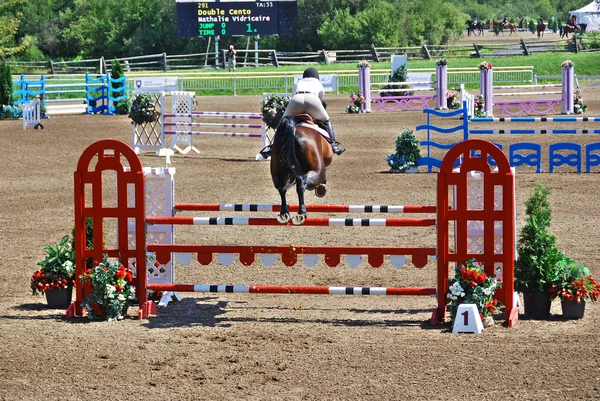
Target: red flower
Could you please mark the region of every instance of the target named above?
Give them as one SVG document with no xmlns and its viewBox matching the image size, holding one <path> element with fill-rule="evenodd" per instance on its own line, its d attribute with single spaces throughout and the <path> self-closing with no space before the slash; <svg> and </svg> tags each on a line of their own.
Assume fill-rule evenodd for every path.
<svg viewBox="0 0 600 401">
<path fill-rule="evenodd" d="M 120 279 L 124 278 L 126 274 L 125 271 L 121 270 L 120 270 L 116 272 L 114 276 L 115 279 Z"/>
<path fill-rule="evenodd" d="M 119 293 L 123 292 L 123 287 L 119 285 L 115 285 L 115 290 Z"/>
</svg>

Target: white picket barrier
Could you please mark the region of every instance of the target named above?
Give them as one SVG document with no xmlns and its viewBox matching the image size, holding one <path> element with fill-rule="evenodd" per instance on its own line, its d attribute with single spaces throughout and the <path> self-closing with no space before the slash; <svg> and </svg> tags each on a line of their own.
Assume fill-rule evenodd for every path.
<svg viewBox="0 0 600 401">
<path fill-rule="evenodd" d="M 23 103 L 22 110 L 23 128 L 25 131 L 28 126 L 33 126 L 35 129 L 44 128 L 41 122 L 41 114 L 40 99 L 34 98 L 27 103 Z"/>
</svg>

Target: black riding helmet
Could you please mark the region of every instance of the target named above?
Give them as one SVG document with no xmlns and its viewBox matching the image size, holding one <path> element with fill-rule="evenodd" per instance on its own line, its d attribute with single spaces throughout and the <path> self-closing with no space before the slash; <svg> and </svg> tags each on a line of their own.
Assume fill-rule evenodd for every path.
<svg viewBox="0 0 600 401">
<path fill-rule="evenodd" d="M 319 75 L 318 71 L 314 68 L 310 67 L 312 68 L 307 68 L 303 73 L 303 78 L 314 78 L 319 79 Z"/>
</svg>

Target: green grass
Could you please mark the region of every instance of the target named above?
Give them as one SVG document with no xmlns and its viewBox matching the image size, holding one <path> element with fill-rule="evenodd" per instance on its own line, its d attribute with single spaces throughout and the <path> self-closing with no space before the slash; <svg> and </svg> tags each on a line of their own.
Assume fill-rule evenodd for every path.
<svg viewBox="0 0 600 401">
<path fill-rule="evenodd" d="M 499 57 L 495 57 L 487 59 L 479 58 L 449 59 L 449 68 L 464 67 L 476 67 L 483 61 L 491 62 L 495 66 L 501 67 L 508 66 L 534 66 L 534 72 L 538 75 L 561 75 L 561 63 L 566 60 L 574 61 L 576 74 L 581 75 L 600 75 L 600 52 L 592 53 L 561 53 L 563 52 L 528 56 Z M 356 63 L 348 63 L 344 64 L 336 63 L 337 64 L 325 66 L 326 65 L 317 66 L 320 72 L 354 69 L 356 69 Z M 435 68 L 435 60 L 408 60 L 408 69 L 415 68 Z M 371 63 L 371 69 L 391 69 L 390 61 L 381 63 Z M 295 70 L 303 71 L 302 66 Z M 282 71 L 280 68 L 273 70 Z"/>
<path fill-rule="evenodd" d="M 475 68 L 483 61 L 491 62 L 495 67 L 514 66 L 533 66 L 535 74 L 539 76 L 561 76 L 561 63 L 566 60 L 572 60 L 575 65 L 575 74 L 580 75 L 600 75 L 600 52 L 594 53 L 571 53 L 561 52 L 559 53 L 548 53 L 530 56 L 497 57 L 485 59 L 477 58 L 449 59 L 449 68 Z M 296 66 L 266 67 L 254 68 L 250 67 L 237 69 L 236 75 L 273 72 L 279 74 L 289 73 L 294 74 L 301 74 L 309 65 Z M 317 64 L 311 65 L 318 69 L 322 74 L 340 73 L 345 74 L 357 74 L 356 61 L 349 63 L 336 63 L 332 65 Z M 408 60 L 408 69 L 429 68 L 435 69 L 435 60 Z M 277 90 L 253 89 L 245 89 L 238 87 L 237 95 L 253 95 L 268 92 L 281 92 Z M 215 71 L 193 71 L 198 76 L 213 76 L 234 75 L 221 70 Z M 391 70 L 391 64 L 389 61 L 380 63 L 371 62 L 371 70 Z M 202 95 L 226 95 L 233 94 L 232 90 L 222 89 L 213 91 L 209 90 L 202 91 Z M 340 93 L 349 93 L 355 91 L 355 88 L 340 88 Z M 479 87 L 475 84 L 469 84 L 466 89 Z M 178 71 L 170 71 L 168 75 L 177 75 Z"/>
</svg>

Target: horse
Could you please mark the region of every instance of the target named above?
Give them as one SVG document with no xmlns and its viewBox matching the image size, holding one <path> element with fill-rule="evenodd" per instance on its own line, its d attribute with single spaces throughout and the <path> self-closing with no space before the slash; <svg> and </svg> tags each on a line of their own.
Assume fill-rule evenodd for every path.
<svg viewBox="0 0 600 401">
<path fill-rule="evenodd" d="M 504 29 L 508 29 L 510 31 L 510 35 L 508 36 L 512 35 L 513 31 L 515 33 L 517 33 L 517 27 L 515 23 L 514 23 L 508 22 L 510 23 L 506 23 L 502 28 L 502 24 L 501 26 L 501 30 L 503 34 L 504 33 Z"/>
<path fill-rule="evenodd" d="M 578 25 L 573 26 L 568 24 L 565 24 L 559 28 L 560 34 L 561 39 L 567 37 L 568 37 L 568 33 L 578 33 L 581 31 L 581 27 Z"/>
<path fill-rule="evenodd" d="M 501 21 L 493 20 L 491 26 L 496 35 L 500 35 L 499 34 L 501 31 L 503 35 L 506 28 L 510 31 L 511 36 L 513 32 L 516 33 L 517 31 L 517 27 L 515 23 L 509 22 L 503 25 Z"/>
<path fill-rule="evenodd" d="M 476 29 L 479 35 L 483 35 L 484 31 L 484 27 L 482 22 L 479 22 L 481 21 L 475 23 L 469 20 L 467 20 L 467 32 L 468 36 L 472 36 L 470 35 L 475 33 Z"/>
<path fill-rule="evenodd" d="M 537 32 L 537 36 L 539 40 L 540 38 L 540 34 L 542 38 L 543 37 L 545 29 L 546 29 L 546 25 L 543 21 L 539 21 L 536 28 Z"/>
<path fill-rule="evenodd" d="M 273 140 L 270 167 L 271 177 L 274 185 L 281 197 L 281 206 L 277 221 L 282 224 L 289 224 L 290 216 L 286 201 L 286 191 L 295 183 L 299 204 L 297 215 L 291 219 L 294 225 L 302 225 L 306 217 L 306 209 L 304 194 L 306 190 L 314 190 L 317 197 L 323 197 L 326 193 L 326 167 L 331 164 L 333 157 L 333 151 L 330 143 L 320 132 L 311 127 L 312 118 L 304 113 L 294 117 L 283 117 L 276 130 Z"/>
</svg>

